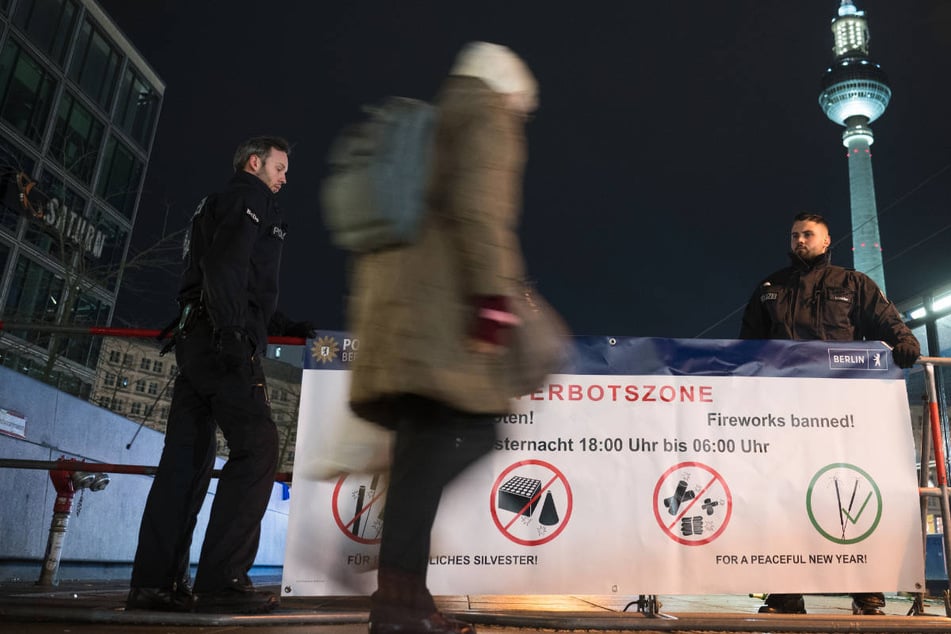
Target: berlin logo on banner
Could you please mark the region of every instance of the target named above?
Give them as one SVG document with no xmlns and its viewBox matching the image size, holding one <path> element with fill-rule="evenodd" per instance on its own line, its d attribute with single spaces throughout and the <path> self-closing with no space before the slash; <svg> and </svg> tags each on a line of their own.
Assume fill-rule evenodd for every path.
<svg viewBox="0 0 951 634">
<path fill-rule="evenodd" d="M 829 360 L 829 366 L 831 370 L 867 370 L 884 371 L 888 370 L 888 355 L 881 350 L 846 348 L 832 348 L 828 350 Z"/>
</svg>

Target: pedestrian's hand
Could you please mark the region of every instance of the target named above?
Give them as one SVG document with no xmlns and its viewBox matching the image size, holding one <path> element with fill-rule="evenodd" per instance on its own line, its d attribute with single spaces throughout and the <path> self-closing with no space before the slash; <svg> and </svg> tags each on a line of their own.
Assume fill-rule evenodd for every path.
<svg viewBox="0 0 951 634">
<path fill-rule="evenodd" d="M 215 335 L 216 359 L 220 368 L 226 371 L 235 369 L 249 363 L 252 351 L 252 346 L 249 339 L 242 329 L 236 328 L 226 328 L 216 331 Z"/>
<path fill-rule="evenodd" d="M 912 367 L 920 356 L 920 347 L 912 343 L 902 342 L 894 346 L 892 352 L 893 360 L 897 366 L 904 369 Z"/>
</svg>

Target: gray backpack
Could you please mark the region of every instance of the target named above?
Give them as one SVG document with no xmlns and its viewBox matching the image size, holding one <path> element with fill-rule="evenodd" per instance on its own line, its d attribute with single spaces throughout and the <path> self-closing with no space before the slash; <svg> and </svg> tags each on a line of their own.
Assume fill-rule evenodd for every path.
<svg viewBox="0 0 951 634">
<path fill-rule="evenodd" d="M 331 172 L 322 182 L 321 199 L 324 220 L 336 245 L 350 251 L 362 253 L 413 243 L 426 208 L 425 199 L 431 159 L 436 108 L 427 102 L 401 97 L 389 97 L 380 105 L 363 108 L 369 115 L 364 121 L 347 127 L 333 143 L 328 160 Z"/>
</svg>

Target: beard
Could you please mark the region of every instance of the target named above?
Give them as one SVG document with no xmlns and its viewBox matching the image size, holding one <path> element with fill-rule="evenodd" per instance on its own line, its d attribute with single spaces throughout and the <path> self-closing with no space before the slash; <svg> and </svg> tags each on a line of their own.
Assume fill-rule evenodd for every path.
<svg viewBox="0 0 951 634">
<path fill-rule="evenodd" d="M 255 174 L 272 192 L 276 192 L 275 187 L 275 183 L 271 180 L 270 176 L 267 171 L 263 164 L 255 173 Z"/>
<path fill-rule="evenodd" d="M 822 255 L 823 251 L 819 250 L 813 250 L 805 245 L 801 245 L 794 248 L 793 252 L 797 255 L 805 260 L 809 260 Z"/>
</svg>

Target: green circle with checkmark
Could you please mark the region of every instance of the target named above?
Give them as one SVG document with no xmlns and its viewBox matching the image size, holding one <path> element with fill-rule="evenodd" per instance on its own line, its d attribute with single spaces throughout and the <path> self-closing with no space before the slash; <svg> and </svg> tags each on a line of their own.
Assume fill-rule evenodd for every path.
<svg viewBox="0 0 951 634">
<path fill-rule="evenodd" d="M 816 530 L 828 540 L 843 545 L 861 542 L 874 532 L 880 522 L 882 513 L 882 499 L 880 490 L 869 474 L 857 466 L 845 463 L 833 463 L 823 468 L 815 474 L 808 487 L 806 505 L 810 520 Z"/>
</svg>

